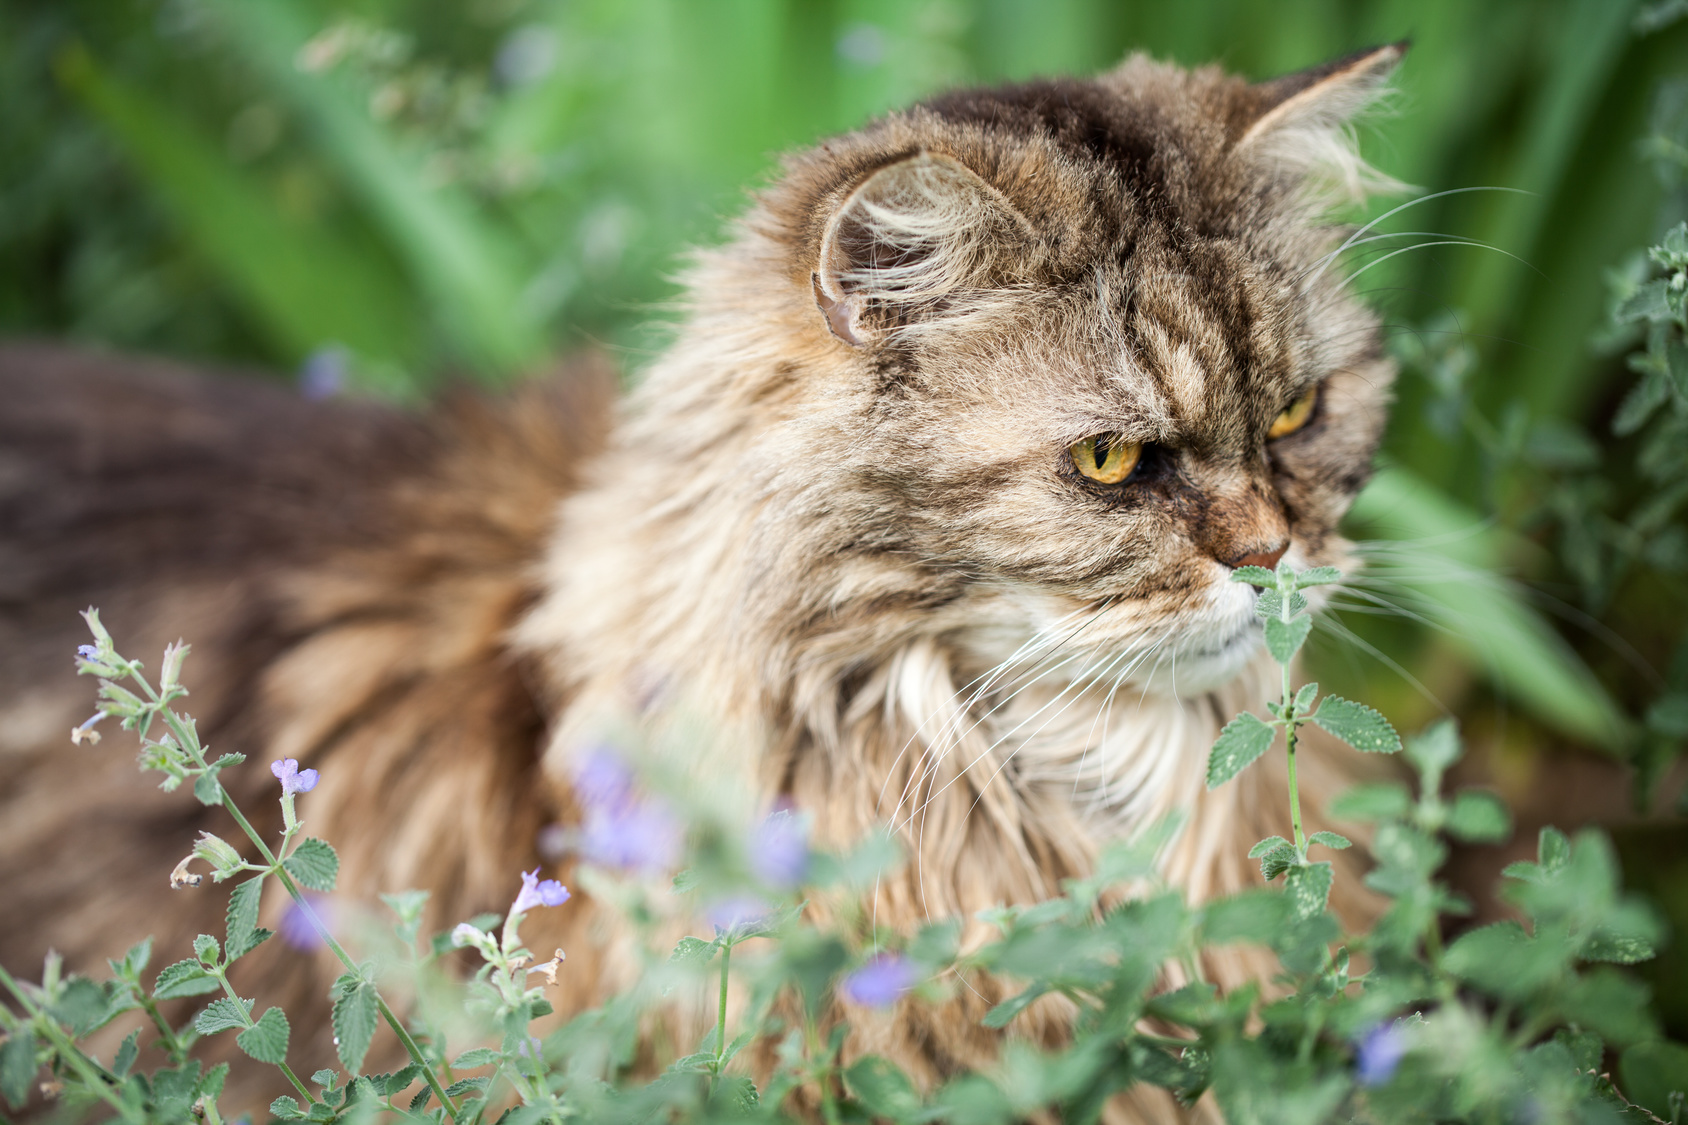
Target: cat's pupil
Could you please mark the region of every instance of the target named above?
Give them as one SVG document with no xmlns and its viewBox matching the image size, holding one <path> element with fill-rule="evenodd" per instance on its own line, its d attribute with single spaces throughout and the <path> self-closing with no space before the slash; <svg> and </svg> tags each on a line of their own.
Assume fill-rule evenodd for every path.
<svg viewBox="0 0 1688 1125">
<path fill-rule="evenodd" d="M 1096 467 L 1100 468 L 1106 463 L 1110 450 L 1110 442 L 1106 434 L 1093 439 L 1093 461 Z"/>
</svg>

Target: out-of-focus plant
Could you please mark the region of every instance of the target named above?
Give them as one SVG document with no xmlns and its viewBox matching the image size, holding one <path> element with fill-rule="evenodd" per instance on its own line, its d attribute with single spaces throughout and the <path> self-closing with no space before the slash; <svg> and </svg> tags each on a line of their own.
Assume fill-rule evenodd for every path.
<svg viewBox="0 0 1688 1125">
<path fill-rule="evenodd" d="M 451 948 L 474 950 L 483 964 L 450 1000 L 455 1016 L 406 1026 L 382 1001 L 374 960 L 354 961 L 300 891 L 332 889 L 338 861 L 327 842 L 301 837 L 296 799 L 316 786 L 316 771 L 278 760 L 284 836 L 272 851 L 217 780 L 240 756 L 205 761 L 190 717 L 174 710 L 186 645 L 170 646 L 155 690 L 89 611 L 95 642 L 79 650 L 79 671 L 101 678 L 98 709 L 71 740 L 97 743 L 99 722 L 115 717 L 142 737 L 141 765 L 228 812 L 263 858 L 256 864 L 208 832 L 169 877 L 178 888 L 237 877 L 224 941 L 207 934 L 145 987 L 151 939 L 132 946 L 105 983 L 69 975 L 50 957 L 39 985 L 0 974 L 13 1006 L 0 1008 L 0 1095 L 21 1108 L 44 1067 L 42 1090 L 73 1111 L 102 1108 L 129 1122 L 221 1121 L 227 1062 L 207 1071 L 189 1054 L 199 1038 L 233 1030 L 245 1056 L 276 1067 L 290 1090 L 269 1105 L 279 1120 L 484 1122 L 780 1121 L 798 1096 L 831 1121 L 1002 1123 L 1049 1111 L 1066 1121 L 1095 1121 L 1116 1093 L 1159 1086 L 1187 1104 L 1210 1094 L 1230 1122 L 1681 1121 L 1688 1090 L 1688 1050 L 1660 1039 L 1645 987 L 1612 967 L 1649 959 L 1662 934 L 1652 909 L 1620 889 L 1609 844 L 1600 834 L 1542 831 L 1536 860 L 1511 866 L 1501 894 L 1526 918 L 1471 930 L 1444 947 L 1442 920 L 1469 907 L 1435 877 L 1452 840 L 1497 841 L 1511 830 L 1505 805 L 1484 790 L 1445 791 L 1443 778 L 1462 752 L 1454 725 L 1444 721 L 1405 744 L 1419 787 L 1377 783 L 1346 792 L 1332 813 L 1376 825 L 1368 887 L 1391 903 L 1371 930 L 1346 935 L 1326 908 L 1336 871 L 1309 849 L 1348 850 L 1348 838 L 1304 824 L 1295 770 L 1299 728 L 1312 724 L 1366 752 L 1397 753 L 1403 743 L 1378 711 L 1291 681 L 1289 667 L 1312 628 L 1306 589 L 1338 581 L 1335 570 L 1239 569 L 1235 580 L 1256 585 L 1266 647 L 1285 670 L 1280 700 L 1228 724 L 1211 751 L 1208 785 L 1224 785 L 1285 739 L 1290 837 L 1272 836 L 1252 848 L 1268 887 L 1194 906 L 1158 880 L 1155 857 L 1176 825 L 1163 825 L 1106 849 L 1093 872 L 1047 902 L 999 907 L 979 915 L 1001 935 L 963 954 L 960 919 L 938 920 L 914 934 L 883 932 L 859 906 L 818 927 L 805 913 L 810 892 L 858 903 L 894 855 L 881 839 L 841 857 L 812 851 L 800 813 L 781 809 L 748 829 L 678 795 L 646 793 L 632 768 L 606 748 L 587 759 L 575 782 L 586 817 L 575 835 L 582 881 L 644 934 L 644 977 L 635 988 L 538 1039 L 530 1025 L 553 1012 L 544 988 L 569 970 L 563 949 L 539 964 L 520 938 L 527 914 L 570 901 L 562 885 L 528 871 L 507 914 L 465 921 L 415 954 L 422 895 L 389 896 L 405 956 L 385 967 L 413 972 Z M 1070 1044 L 1050 1051 L 1006 1039 L 1000 1065 L 921 1092 L 891 1059 L 842 1056 L 852 1013 L 945 1002 L 948 985 L 984 971 L 1022 986 L 983 1020 L 1004 1029 L 1042 997 L 1062 996 L 1074 1011 Z M 332 1026 L 341 1066 L 302 1079 L 288 1065 L 291 1024 L 283 1011 L 237 995 L 227 967 L 271 935 L 256 926 L 260 887 L 277 878 L 348 970 L 335 984 Z M 635 1048 L 652 1015 L 696 987 L 714 992 L 714 1026 L 652 1079 Z M 1203 953 L 1242 942 L 1270 947 L 1282 968 L 1275 982 L 1222 993 L 1199 977 Z M 142 1029 L 131 1031 L 108 1066 L 78 1041 L 116 1018 L 142 1010 L 168 1063 L 148 1074 L 135 1070 Z M 370 1075 L 361 1068 L 382 1016 L 411 1056 L 402 1070 Z M 713 937 L 684 937 L 667 957 L 649 944 L 664 922 L 707 918 Z M 160 1000 L 222 992 L 181 1027 L 164 1017 Z M 747 1047 L 771 1046 L 759 1077 L 734 1064 Z M 664 892 L 648 877 L 681 856 L 690 861 Z M 446 1022 L 477 1039 L 450 1056 Z M 1192 982 L 1168 988 L 1166 967 L 1182 966 Z M 1607 1052 L 1621 1051 L 1617 1081 L 1603 1070 Z M 746 1002 L 729 1005 L 735 980 Z"/>
</svg>

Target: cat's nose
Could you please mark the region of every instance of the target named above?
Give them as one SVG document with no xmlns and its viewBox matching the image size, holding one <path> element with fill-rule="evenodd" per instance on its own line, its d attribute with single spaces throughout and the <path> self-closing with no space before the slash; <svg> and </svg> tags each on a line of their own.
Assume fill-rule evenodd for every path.
<svg viewBox="0 0 1688 1125">
<path fill-rule="evenodd" d="M 1274 569 L 1286 552 L 1290 544 L 1287 538 L 1272 549 L 1245 554 L 1232 559 L 1224 560 L 1226 565 L 1233 569 L 1248 566 L 1257 566 L 1269 569 Z"/>
</svg>

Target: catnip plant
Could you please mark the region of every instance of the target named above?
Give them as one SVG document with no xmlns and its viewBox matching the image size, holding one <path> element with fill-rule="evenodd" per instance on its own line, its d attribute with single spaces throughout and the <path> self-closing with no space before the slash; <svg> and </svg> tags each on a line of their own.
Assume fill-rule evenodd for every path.
<svg viewBox="0 0 1688 1125">
<path fill-rule="evenodd" d="M 223 1121 L 228 1062 L 206 1070 L 192 1054 L 200 1039 L 228 1032 L 253 1063 L 272 1065 L 284 1090 L 268 1106 L 276 1120 L 482 1122 L 786 1121 L 803 1105 L 826 1121 L 995 1125 L 1038 1115 L 1092 1122 L 1118 1093 L 1157 1086 L 1185 1105 L 1211 1100 L 1231 1123 L 1382 1122 L 1685 1122 L 1688 1049 L 1662 1039 L 1643 986 L 1616 967 L 1649 958 L 1663 934 L 1652 908 L 1622 890 L 1610 845 L 1600 833 L 1541 832 L 1536 861 L 1510 866 L 1500 896 L 1519 916 L 1444 939 L 1445 926 L 1471 906 L 1436 878 L 1450 842 L 1496 842 L 1511 833 L 1507 809 L 1494 794 L 1444 784 L 1463 748 L 1446 720 L 1404 742 L 1376 710 L 1293 682 L 1289 666 L 1311 629 L 1306 589 L 1340 580 L 1335 570 L 1240 568 L 1235 579 L 1256 586 L 1267 648 L 1283 669 L 1280 699 L 1225 726 L 1207 764 L 1209 786 L 1224 785 L 1283 741 L 1288 833 L 1256 844 L 1264 886 L 1197 905 L 1158 879 L 1155 857 L 1178 827 L 1166 822 L 1104 851 L 1090 877 L 1069 880 L 1058 898 L 983 912 L 996 937 L 964 952 L 959 918 L 935 921 L 913 934 L 886 932 L 847 907 L 823 927 L 805 910 L 813 895 L 858 902 L 899 856 L 887 837 L 871 837 L 843 855 L 812 848 L 801 811 L 783 809 L 748 827 L 722 819 L 724 803 L 657 789 L 659 775 L 609 747 L 587 757 L 576 780 L 585 813 L 576 843 L 581 888 L 624 912 L 644 935 L 637 986 L 554 1027 L 545 989 L 570 969 L 563 949 L 542 962 L 521 942 L 520 925 L 535 909 L 569 909 L 570 889 L 527 871 L 506 914 L 481 916 L 420 942 L 422 892 L 385 896 L 401 955 L 355 960 L 304 892 L 333 890 L 338 866 L 330 844 L 304 835 L 299 805 L 319 779 L 290 759 L 270 765 L 281 788 L 282 836 L 273 846 L 252 828 L 217 776 L 242 764 L 237 754 L 208 761 L 189 717 L 176 711 L 185 644 L 167 649 L 156 689 L 88 612 L 95 641 L 78 652 L 79 671 L 100 678 L 98 712 L 71 737 L 93 743 L 106 717 L 141 736 L 141 765 L 227 812 L 260 857 L 250 862 L 226 839 L 203 833 L 169 880 L 186 891 L 234 879 L 223 940 L 207 934 L 146 984 L 152 940 L 133 944 L 104 983 L 71 974 L 51 956 L 37 985 L 0 972 L 13 1006 L 0 1009 L 0 1095 L 22 1108 L 37 1085 L 66 1116 L 138 1122 Z M 274 878 L 346 970 L 334 984 L 332 1026 L 342 1070 L 320 1069 L 306 1081 L 287 1064 L 292 1026 L 283 1010 L 237 995 L 227 969 L 271 935 L 256 924 L 263 883 Z M 979 972 L 1020 985 L 983 1020 L 1007 1033 L 999 1065 L 923 1090 L 889 1059 L 845 1054 L 853 1014 L 942 1001 Z M 1403 752 L 1415 779 L 1358 785 L 1328 810 L 1339 821 L 1374 823 L 1367 887 L 1388 905 L 1368 931 L 1345 934 L 1327 907 L 1337 871 L 1312 849 L 1349 849 L 1348 838 L 1304 822 L 1295 765 L 1309 723 L 1368 753 Z M 653 1073 L 639 1046 L 652 1016 L 682 993 L 707 997 L 716 1017 L 704 1036 Z M 1223 992 L 1201 977 L 1203 955 L 1240 945 L 1268 946 L 1281 968 L 1276 980 Z M 453 986 L 411 988 L 416 1009 L 401 1021 L 381 990 L 394 975 L 421 981 L 458 950 L 480 958 L 479 968 Z M 1015 1038 L 1016 1019 L 1045 997 L 1060 997 L 1073 1011 L 1069 1041 L 1051 1050 Z M 410 1060 L 398 1071 L 366 1074 L 361 1066 L 383 1021 Z M 106 1063 L 85 1042 L 100 1027 L 134 1012 L 144 1019 Z M 702 919 L 712 932 L 660 947 L 664 921 Z M 147 1075 L 135 1069 L 144 1028 L 167 1062 Z M 218 994 L 183 1024 L 166 1014 L 172 1000 Z M 1167 987 L 1172 964 L 1188 983 Z"/>
</svg>

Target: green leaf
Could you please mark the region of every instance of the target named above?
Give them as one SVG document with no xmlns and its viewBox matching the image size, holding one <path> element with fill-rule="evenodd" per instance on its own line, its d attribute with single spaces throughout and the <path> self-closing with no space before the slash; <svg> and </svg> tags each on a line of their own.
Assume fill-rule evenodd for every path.
<svg viewBox="0 0 1688 1125">
<path fill-rule="evenodd" d="M 1309 843 L 1317 843 L 1336 850 L 1344 850 L 1352 847 L 1352 842 L 1347 838 L 1332 831 L 1318 831 L 1309 837 Z"/>
<path fill-rule="evenodd" d="M 212 1102 L 221 1096 L 230 1068 L 228 1063 L 224 1062 L 210 1068 L 195 1086 L 194 1098 L 203 1097 Z"/>
<path fill-rule="evenodd" d="M 1411 798 L 1407 789 L 1397 782 L 1359 784 L 1345 791 L 1332 800 L 1328 809 L 1330 816 L 1342 820 L 1373 821 L 1405 817 L 1411 808 Z"/>
<path fill-rule="evenodd" d="M 1318 694 L 1318 683 L 1310 682 L 1302 686 L 1297 692 L 1293 700 L 1293 706 L 1297 715 L 1302 715 L 1309 711 Z"/>
<path fill-rule="evenodd" d="M 1671 315 L 1669 279 L 1660 278 L 1645 283 L 1619 305 L 1614 314 L 1614 319 L 1619 323 L 1668 320 Z"/>
<path fill-rule="evenodd" d="M 1634 964 L 1649 960 L 1656 956 L 1656 950 L 1653 944 L 1647 937 L 1637 934 L 1596 931 L 1584 944 L 1577 954 L 1582 960 L 1621 964 Z"/>
<path fill-rule="evenodd" d="M 33 1034 L 26 1026 L 12 1029 L 4 1044 L 0 1046 L 0 1092 L 14 1108 L 22 1109 L 28 1100 L 38 1068 L 36 1061 L 36 1042 Z"/>
<path fill-rule="evenodd" d="M 1650 991 L 1647 985 L 1616 969 L 1601 965 L 1576 978 L 1561 994 L 1559 1008 L 1567 1019 L 1596 1032 L 1615 1045 L 1625 1046 L 1659 1037 L 1658 1026 L 1650 1004 Z"/>
<path fill-rule="evenodd" d="M 217 964 L 220 950 L 218 941 L 212 935 L 202 934 L 195 939 L 194 946 L 195 957 L 204 965 L 212 968 Z"/>
<path fill-rule="evenodd" d="M 1286 877 L 1285 896 L 1289 899 L 1294 916 L 1301 919 L 1312 918 L 1325 910 L 1333 880 L 1333 867 L 1328 861 L 1290 868 Z"/>
<path fill-rule="evenodd" d="M 1669 1042 L 1655 1041 L 1640 1043 L 1625 1050 L 1620 1057 L 1619 1074 L 1623 1091 L 1626 1097 L 1665 1121 L 1673 1120 L 1672 1093 L 1688 1099 L 1688 1047 Z"/>
<path fill-rule="evenodd" d="M 1263 840 L 1254 845 L 1247 854 L 1248 858 L 1254 859 L 1259 858 L 1280 847 L 1290 846 L 1290 841 L 1281 836 L 1274 835 Z"/>
<path fill-rule="evenodd" d="M 688 867 L 677 872 L 671 883 L 671 889 L 678 894 L 684 894 L 696 888 L 701 883 L 701 878 L 698 872 L 693 868 Z"/>
<path fill-rule="evenodd" d="M 1295 577 L 1295 584 L 1298 589 L 1303 589 L 1315 586 L 1331 584 L 1341 580 L 1341 572 L 1338 568 L 1326 566 L 1313 568 L 1298 573 Z"/>
<path fill-rule="evenodd" d="M 260 944 L 270 934 L 257 928 L 257 921 L 261 899 L 264 876 L 259 875 L 237 885 L 231 893 L 226 912 L 226 944 L 228 961 L 232 962 Z"/>
<path fill-rule="evenodd" d="M 300 1120 L 305 1118 L 305 1114 L 296 1100 L 289 1096 L 280 1096 L 273 1100 L 269 1107 L 270 1112 L 276 1117 L 283 1120 Z"/>
<path fill-rule="evenodd" d="M 1240 941 L 1265 943 L 1269 936 L 1285 924 L 1288 913 L 1288 905 L 1283 895 L 1264 889 L 1255 889 L 1211 901 L 1201 908 L 1202 930 L 1207 943 L 1217 945 Z"/>
<path fill-rule="evenodd" d="M 1312 617 L 1303 615 L 1285 621 L 1277 617 L 1266 619 L 1264 626 L 1266 648 L 1279 664 L 1288 665 L 1305 641 L 1312 627 Z"/>
<path fill-rule="evenodd" d="M 458 1080 L 446 1088 L 445 1092 L 448 1097 L 455 1097 L 468 1092 L 485 1090 L 490 1084 L 491 1080 L 490 1076 L 476 1076 Z"/>
<path fill-rule="evenodd" d="M 332 1020 L 338 1056 L 348 1072 L 355 1075 L 359 1072 L 374 1032 L 378 1016 L 377 994 L 375 984 L 367 979 L 343 977 L 338 997 L 333 1005 Z"/>
<path fill-rule="evenodd" d="M 333 1087 L 338 1076 L 337 1072 L 331 1068 L 322 1068 L 312 1074 L 311 1079 L 317 1085 L 329 1088 Z"/>
<path fill-rule="evenodd" d="M 1373 753 L 1393 753 L 1401 750 L 1401 740 L 1393 728 L 1382 715 L 1370 707 L 1335 696 L 1327 696 L 1321 703 L 1317 712 L 1310 717 L 1310 721 L 1358 750 Z"/>
<path fill-rule="evenodd" d="M 221 986 L 216 977 L 210 974 L 195 960 L 188 959 L 172 964 L 161 970 L 154 984 L 153 997 L 159 1000 L 198 995 L 219 990 Z"/>
<path fill-rule="evenodd" d="M 1277 586 L 1277 575 L 1269 569 L 1257 566 L 1250 565 L 1237 568 L 1231 572 L 1230 581 L 1238 583 L 1242 583 L 1275 590 Z"/>
<path fill-rule="evenodd" d="M 1443 773 L 1461 757 L 1462 749 L 1457 727 L 1452 719 L 1440 719 L 1407 741 L 1406 756 L 1426 778 L 1439 780 Z"/>
<path fill-rule="evenodd" d="M 242 1032 L 237 1038 L 237 1043 L 246 1054 L 258 1061 L 274 1064 L 278 1064 L 285 1061 L 290 1035 L 290 1026 L 284 1012 L 278 1007 L 271 1007 L 263 1013 L 255 1025 Z"/>
<path fill-rule="evenodd" d="M 217 778 L 215 769 L 210 769 L 196 777 L 193 790 L 195 796 L 204 806 L 216 806 L 222 803 L 223 789 Z"/>
<path fill-rule="evenodd" d="M 301 884 L 309 889 L 325 892 L 334 891 L 339 867 L 337 855 L 329 844 L 317 838 L 306 838 L 300 842 L 294 851 L 283 863 L 284 869 Z"/>
<path fill-rule="evenodd" d="M 719 941 L 707 941 L 691 936 L 680 938 L 669 959 L 673 963 L 698 967 L 706 965 L 713 959 L 719 947 Z"/>
<path fill-rule="evenodd" d="M 907 1121 L 922 1112 L 922 1101 L 910 1080 L 896 1065 L 879 1056 L 869 1055 L 859 1059 L 844 1071 L 844 1079 L 860 1104 L 870 1115 L 896 1122 Z"/>
<path fill-rule="evenodd" d="M 224 997 L 215 1000 L 194 1019 L 193 1027 L 200 1035 L 211 1035 L 225 1030 L 246 1028 L 253 1001 L 242 1001 L 238 1003 L 233 999 Z"/>
<path fill-rule="evenodd" d="M 114 1075 L 120 1080 L 126 1077 L 130 1069 L 138 1056 L 138 1038 L 141 1030 L 137 1028 L 128 1035 L 123 1041 L 115 1055 L 111 1070 Z"/>
<path fill-rule="evenodd" d="M 1482 990 L 1507 1000 L 1521 1001 L 1538 992 L 1561 973 L 1568 959 L 1567 953 L 1551 943 L 1545 943 L 1528 934 L 1517 923 L 1508 921 L 1484 926 L 1467 932 L 1450 944 L 1444 955 L 1443 964 L 1447 971 Z"/>
<path fill-rule="evenodd" d="M 1206 784 L 1208 789 L 1214 789 L 1228 781 L 1261 756 L 1271 746 L 1276 729 L 1252 714 L 1245 712 L 1233 719 L 1225 726 L 1213 747 L 1209 758 Z"/>
<path fill-rule="evenodd" d="M 472 1069 L 497 1063 L 501 1057 L 500 1052 L 487 1048 L 476 1048 L 465 1052 L 452 1061 L 450 1065 L 454 1069 Z"/>
<path fill-rule="evenodd" d="M 1004 1028 L 1016 1016 L 1026 1009 L 1030 1004 L 1049 991 L 1048 984 L 1039 983 L 1032 985 L 1016 995 L 996 1005 L 984 1016 L 982 1021 L 985 1026 L 996 1029 Z"/>
<path fill-rule="evenodd" d="M 1265 853 L 1261 858 L 1261 869 L 1263 877 L 1269 882 L 1273 881 L 1281 874 L 1298 864 L 1299 857 L 1294 846 L 1286 842 Z"/>
<path fill-rule="evenodd" d="M 1510 836 L 1512 828 L 1510 815 L 1505 803 L 1496 795 L 1482 790 L 1463 790 L 1456 795 L 1449 812 L 1445 827 L 1449 834 L 1462 841 L 1491 843 L 1503 841 Z"/>
</svg>

